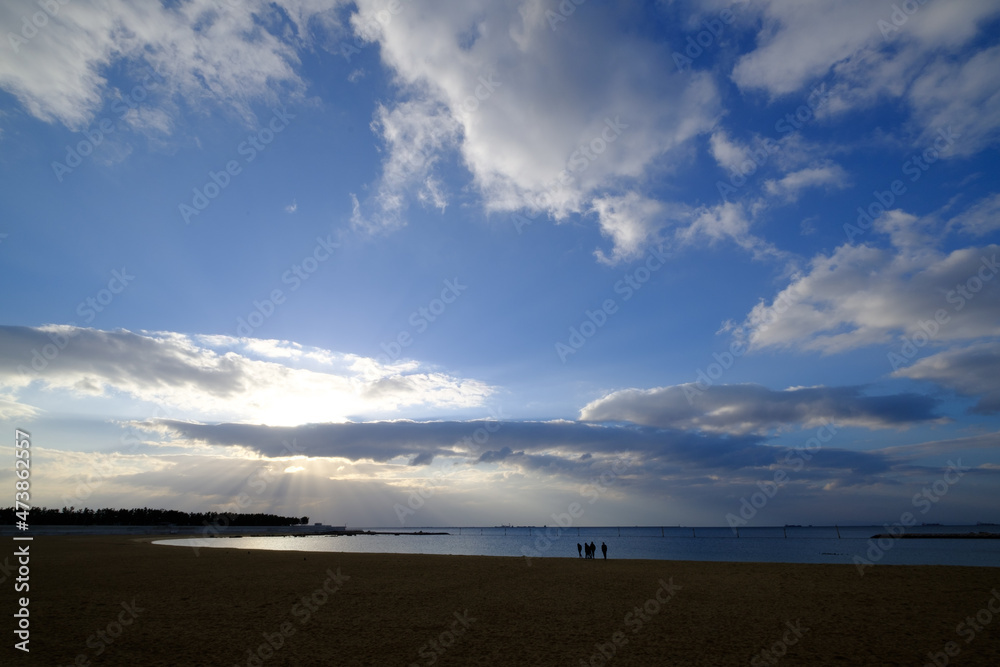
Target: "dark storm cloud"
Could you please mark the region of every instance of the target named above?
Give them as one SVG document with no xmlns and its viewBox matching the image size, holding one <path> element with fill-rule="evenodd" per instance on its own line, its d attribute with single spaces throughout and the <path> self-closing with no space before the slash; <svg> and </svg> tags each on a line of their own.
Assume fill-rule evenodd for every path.
<svg viewBox="0 0 1000 667">
<path fill-rule="evenodd" d="M 412 466 L 428 463 L 436 456 L 456 456 L 476 464 L 503 463 L 533 470 L 557 472 L 589 469 L 614 457 L 626 457 L 649 466 L 649 472 L 660 466 L 698 468 L 727 471 L 778 465 L 789 456 L 789 449 L 767 445 L 762 436 L 750 435 L 737 436 L 696 433 L 623 424 L 594 425 L 577 422 L 453 421 L 429 422 L 406 421 L 314 424 L 292 427 L 224 423 L 208 424 L 167 420 L 149 422 L 166 428 L 177 438 L 195 440 L 213 445 L 246 447 L 268 457 L 298 453 L 313 457 L 342 457 L 355 461 L 365 459 L 383 462 L 399 457 L 408 457 Z M 816 441 L 812 446 L 811 465 L 871 474 L 887 470 L 891 463 L 885 455 L 832 448 Z M 474 434 L 490 432 L 484 443 L 477 444 Z M 803 437 L 803 443 L 812 442 L 810 432 Z"/>
<path fill-rule="evenodd" d="M 935 412 L 939 402 L 932 397 L 911 393 L 886 396 L 865 396 L 863 387 L 813 387 L 775 391 L 761 385 L 748 384 L 701 386 L 696 383 L 647 389 L 627 389 L 614 392 L 585 406 L 581 412 L 581 420 L 589 422 L 625 421 L 655 427 L 688 429 L 739 434 L 767 432 L 772 429 L 794 425 L 807 426 L 827 421 L 870 428 L 898 427 L 941 419 Z"/>
</svg>

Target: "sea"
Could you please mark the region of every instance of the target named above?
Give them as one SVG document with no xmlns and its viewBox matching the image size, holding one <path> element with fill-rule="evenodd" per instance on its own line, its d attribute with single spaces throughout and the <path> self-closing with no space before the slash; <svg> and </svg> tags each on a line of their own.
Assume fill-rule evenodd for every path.
<svg viewBox="0 0 1000 667">
<path fill-rule="evenodd" d="M 915 537 L 900 539 L 874 536 L 890 532 L 886 526 L 817 526 L 741 527 L 737 531 L 724 527 L 497 527 L 386 527 L 354 528 L 379 534 L 343 535 L 287 535 L 173 539 L 159 540 L 156 544 L 203 548 L 229 548 L 329 552 L 460 555 L 535 558 L 579 558 L 578 545 L 593 542 L 597 547 L 597 558 L 602 558 L 601 545 L 608 545 L 607 558 L 701 561 L 852 564 L 862 570 L 869 565 L 932 565 L 1000 567 L 1000 539 L 936 538 Z M 953 526 L 925 525 L 906 528 L 887 526 L 897 533 L 904 530 L 909 534 L 952 534 L 981 533 L 1000 534 L 999 525 Z"/>
</svg>

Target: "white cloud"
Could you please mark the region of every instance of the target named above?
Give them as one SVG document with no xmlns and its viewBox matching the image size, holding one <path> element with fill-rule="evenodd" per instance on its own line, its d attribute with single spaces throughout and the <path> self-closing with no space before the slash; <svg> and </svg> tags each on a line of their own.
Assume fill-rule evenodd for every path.
<svg viewBox="0 0 1000 667">
<path fill-rule="evenodd" d="M 255 118 L 251 106 L 257 102 L 274 105 L 305 90 L 305 85 L 293 68 L 298 65 L 297 44 L 286 40 L 285 16 L 296 26 L 299 44 L 310 43 L 310 25 L 322 25 L 326 31 L 337 30 L 332 14 L 341 1 L 314 2 L 249 0 L 240 4 L 202 0 L 168 4 L 109 0 L 103 3 L 59 3 L 59 11 L 29 39 L 18 45 L 18 50 L 0 59 L 0 86 L 13 94 L 33 116 L 48 122 L 59 122 L 76 131 L 87 127 L 104 107 L 132 91 L 111 89 L 104 74 L 110 67 L 124 64 L 136 82 L 141 83 L 149 65 L 160 75 L 142 84 L 147 89 L 141 112 L 131 113 L 124 120 L 139 129 L 167 132 L 177 97 L 193 109 L 203 107 L 207 99 L 233 112 L 249 123 Z M 29 16 L 35 4 L 1 3 L 0 8 L 0 33 L 20 35 L 22 14 Z"/>
<path fill-rule="evenodd" d="M 379 195 L 389 212 L 400 212 L 412 179 L 395 177 L 399 164 L 411 164 L 412 145 L 392 142 L 390 132 L 397 125 L 382 119 L 416 117 L 420 126 L 428 125 L 426 109 L 434 109 L 440 125 L 457 126 L 455 149 L 470 172 L 488 213 L 508 213 L 526 209 L 540 211 L 557 220 L 592 209 L 612 213 L 601 221 L 614 244 L 608 261 L 635 256 L 634 239 L 648 227 L 625 221 L 618 198 L 628 198 L 663 157 L 713 126 L 720 107 L 716 88 L 708 74 L 687 75 L 658 65 L 670 59 L 664 46 L 638 38 L 620 41 L 608 29 L 610 7 L 591 5 L 574 14 L 572 28 L 551 31 L 541 2 L 494 3 L 480 2 L 464 3 L 445 12 L 400 11 L 372 37 L 379 42 L 382 59 L 404 91 L 403 100 L 378 113 L 379 128 L 389 149 Z M 362 1 L 353 23 L 357 28 L 381 4 Z M 416 182 L 431 203 L 436 202 L 431 184 Z M 448 141 L 433 144 L 433 150 L 448 150 Z"/>
<path fill-rule="evenodd" d="M 30 420 L 37 416 L 40 411 L 36 407 L 23 403 L 19 402 L 13 394 L 4 393 L 0 393 L 0 421 L 7 421 Z"/>
<path fill-rule="evenodd" d="M 756 48 L 740 57 L 733 70 L 733 78 L 742 89 L 763 89 L 775 97 L 795 93 L 832 74 L 831 98 L 820 114 L 835 113 L 889 99 L 900 98 L 906 101 L 925 139 L 948 125 L 964 137 L 954 150 L 956 154 L 976 153 L 995 139 L 1000 117 L 994 83 L 989 73 L 996 70 L 1000 56 L 998 47 L 962 52 L 1000 12 L 1000 6 L 991 0 L 972 0 L 960 3 L 929 2 L 918 6 L 917 11 L 892 21 L 895 5 L 858 1 L 821 0 L 805 3 L 794 0 L 755 0 L 744 15 L 748 25 L 760 21 Z"/>
<path fill-rule="evenodd" d="M 914 110 L 914 115 L 924 130 L 921 142 L 929 144 L 938 130 L 946 128 L 957 137 L 953 151 L 954 155 L 970 155 L 996 142 L 1000 135 L 1000 98 L 993 73 L 1000 70 L 1000 45 L 978 52 L 965 62 L 955 62 L 941 58 L 923 71 L 910 88 L 909 98 Z"/>
<path fill-rule="evenodd" d="M 892 247 L 881 249 L 866 245 L 842 245 L 829 256 L 819 255 L 812 259 L 808 272 L 798 276 L 768 304 L 761 302 L 747 316 L 742 329 L 752 348 L 782 347 L 836 353 L 868 345 L 893 343 L 899 335 L 911 336 L 941 311 L 948 320 L 935 331 L 935 344 L 1000 335 L 995 306 L 1000 279 L 981 280 L 980 272 L 996 277 L 995 263 L 1000 246 L 967 247 L 946 254 L 927 244 L 924 220 L 895 210 L 879 219 L 876 230 L 890 234 Z M 961 293 L 971 281 L 980 287 L 980 291 Z"/>
<path fill-rule="evenodd" d="M 763 24 L 757 36 L 757 47 L 740 58 L 733 71 L 734 80 L 742 87 L 763 88 L 777 96 L 797 91 L 811 81 L 821 78 L 835 65 L 875 52 L 885 61 L 911 57 L 911 51 L 923 53 L 960 48 L 977 35 L 984 24 L 1000 11 L 992 0 L 971 0 L 961 3 L 925 3 L 897 29 L 886 30 L 878 21 L 892 25 L 892 5 L 861 1 L 845 2 L 822 0 L 806 3 L 795 0 L 754 0 L 749 6 L 760 15 L 746 14 L 747 21 L 759 21 Z"/>
<path fill-rule="evenodd" d="M 847 186 L 849 179 L 847 174 L 842 167 L 833 163 L 827 163 L 821 165 L 802 169 L 788 174 L 777 180 L 767 180 L 764 185 L 768 193 L 791 200 L 796 200 L 802 190 L 812 187 L 843 188 Z"/>
<path fill-rule="evenodd" d="M 123 394 L 135 400 L 159 404 L 189 418 L 242 421 L 273 424 L 295 424 L 323 421 L 343 421 L 354 415 L 395 413 L 402 408 L 415 406 L 452 409 L 480 406 L 493 389 L 481 382 L 423 370 L 416 363 L 383 365 L 371 359 L 307 348 L 285 341 L 259 341 L 218 336 L 201 338 L 168 332 L 109 332 L 55 325 L 36 329 L 21 327 L 0 327 L 0 383 L 16 392 L 30 388 L 62 392 L 61 396 L 110 398 Z M 36 352 L 59 338 L 64 347 L 48 361 L 41 357 L 33 362 Z"/>
<path fill-rule="evenodd" d="M 976 202 L 966 210 L 949 220 L 948 225 L 949 229 L 957 228 L 961 232 L 977 236 L 983 236 L 991 232 L 1000 230 L 1000 193 L 994 193 Z"/>
<path fill-rule="evenodd" d="M 647 246 L 659 240 L 661 231 L 669 221 L 667 208 L 663 203 L 643 197 L 632 191 L 621 197 L 601 197 L 592 200 L 593 210 L 597 213 L 602 234 L 613 239 L 613 252 L 609 258 L 600 250 L 595 251 L 595 255 L 602 263 L 611 264 L 641 256 Z"/>
<path fill-rule="evenodd" d="M 717 163 L 725 169 L 733 173 L 739 172 L 744 162 L 750 158 L 750 152 L 748 148 L 737 143 L 730 139 L 726 132 L 719 130 L 710 135 L 710 152 Z"/>
<path fill-rule="evenodd" d="M 780 252 L 771 244 L 750 232 L 752 221 L 743 204 L 736 202 L 724 202 L 711 207 L 703 207 L 692 212 L 689 217 L 690 223 L 677 229 L 676 237 L 679 242 L 689 244 L 706 241 L 713 244 L 720 241 L 729 240 L 748 251 L 753 253 L 756 258 L 780 256 Z"/>
<path fill-rule="evenodd" d="M 793 0 L 760 0 L 751 4 L 761 15 L 762 26 L 757 36 L 757 48 L 739 59 L 733 71 L 733 78 L 742 88 L 762 88 L 778 96 L 798 91 L 809 82 L 823 76 L 832 64 L 847 58 L 866 45 L 876 43 L 880 37 L 875 22 L 885 8 L 875 3 L 861 2 L 850 3 L 827 1 L 804 3 Z"/>
<path fill-rule="evenodd" d="M 965 347 L 952 349 L 919 359 L 911 366 L 897 370 L 893 376 L 932 381 L 952 389 L 966 396 L 979 397 L 979 401 L 972 411 L 981 414 L 993 414 L 1000 413 L 1000 341 L 995 340 Z"/>
<path fill-rule="evenodd" d="M 390 230 L 405 223 L 404 216 L 410 195 L 414 193 L 418 200 L 443 210 L 447 202 L 441 182 L 434 176 L 433 169 L 444 152 L 456 146 L 461 127 L 443 106 L 426 99 L 405 101 L 390 109 L 380 104 L 375 113 L 372 130 L 382 137 L 388 154 L 383 163 L 383 173 L 368 216 L 361 214 L 365 207 L 356 204 L 352 220 L 355 227 L 371 232 Z"/>
<path fill-rule="evenodd" d="M 919 254 L 924 250 L 933 250 L 937 243 L 937 239 L 933 235 L 936 225 L 933 217 L 920 218 L 898 209 L 888 211 L 875 220 L 873 226 L 875 231 L 889 236 L 891 244 L 897 248 L 907 252 Z"/>
</svg>

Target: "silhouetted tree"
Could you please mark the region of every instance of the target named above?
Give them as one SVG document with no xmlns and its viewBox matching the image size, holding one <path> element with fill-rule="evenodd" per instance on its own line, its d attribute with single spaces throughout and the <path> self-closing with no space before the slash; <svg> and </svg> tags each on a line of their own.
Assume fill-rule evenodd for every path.
<svg viewBox="0 0 1000 667">
<path fill-rule="evenodd" d="M 168 524 L 196 526 L 205 525 L 258 526 L 287 526 L 308 522 L 308 517 L 284 517 L 272 514 L 258 513 L 185 512 L 175 510 L 143 508 L 121 509 L 108 508 L 94 509 L 86 508 L 64 507 L 60 510 L 43 507 L 31 508 L 28 521 L 30 525 L 104 525 L 137 526 L 164 525 Z M 14 525 L 16 519 L 14 507 L 0 508 L 0 525 Z"/>
</svg>

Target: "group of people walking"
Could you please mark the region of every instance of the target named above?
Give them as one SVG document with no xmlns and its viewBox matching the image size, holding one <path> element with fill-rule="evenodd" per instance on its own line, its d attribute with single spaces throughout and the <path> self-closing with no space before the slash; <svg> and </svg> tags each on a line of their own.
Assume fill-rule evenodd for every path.
<svg viewBox="0 0 1000 667">
<path fill-rule="evenodd" d="M 584 551 L 586 558 L 591 559 L 596 558 L 596 546 L 593 541 L 592 543 L 580 545 L 582 544 L 577 544 L 579 556 L 584 557 Z M 604 559 L 607 559 L 607 547 L 606 543 L 602 542 L 601 549 L 602 550 Z"/>
</svg>

